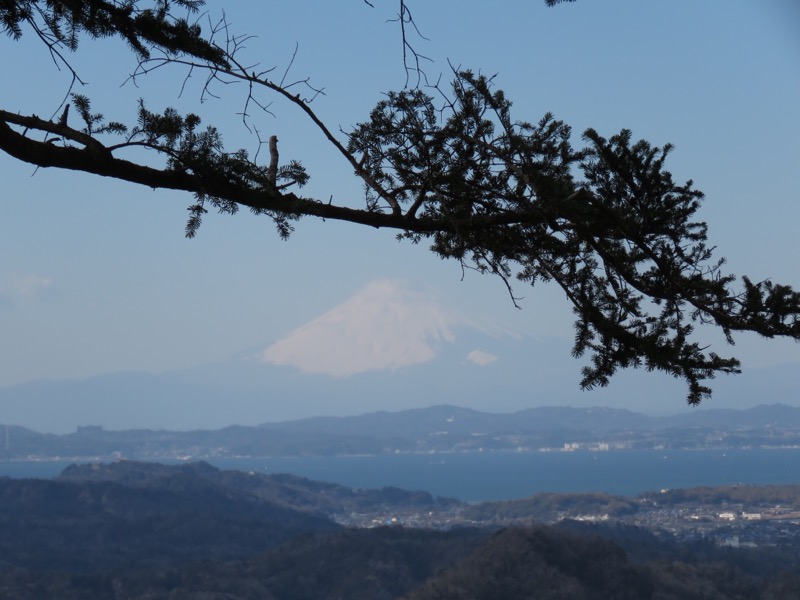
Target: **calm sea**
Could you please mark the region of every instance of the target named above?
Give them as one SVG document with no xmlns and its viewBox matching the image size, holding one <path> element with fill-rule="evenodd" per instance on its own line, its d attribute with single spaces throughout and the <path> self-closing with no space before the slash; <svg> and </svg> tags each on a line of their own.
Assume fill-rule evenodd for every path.
<svg viewBox="0 0 800 600">
<path fill-rule="evenodd" d="M 207 461 L 220 468 L 267 473 L 287 473 L 358 488 L 393 486 L 413 490 L 425 490 L 435 495 L 452 497 L 471 502 L 520 498 L 539 492 L 602 492 L 632 496 L 648 490 L 736 484 L 767 484 L 800 483 L 800 449 L 705 451 L 639 451 L 524 453 L 472 453 L 421 455 L 384 455 L 380 456 L 222 459 Z M 47 478 L 57 475 L 69 462 L 0 462 L 0 476 Z"/>
</svg>

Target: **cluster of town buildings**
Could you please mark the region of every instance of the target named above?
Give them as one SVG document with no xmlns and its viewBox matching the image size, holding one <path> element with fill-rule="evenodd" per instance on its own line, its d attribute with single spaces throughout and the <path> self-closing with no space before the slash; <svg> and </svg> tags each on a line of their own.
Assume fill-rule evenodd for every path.
<svg viewBox="0 0 800 600">
<path fill-rule="evenodd" d="M 752 547 L 788 544 L 800 546 L 800 511 L 794 506 L 777 505 L 752 507 L 741 504 L 712 505 L 697 503 L 663 506 L 651 498 L 641 498 L 636 500 L 640 508 L 632 513 L 614 516 L 604 513 L 561 512 L 556 519 L 540 519 L 534 513 L 514 518 L 485 518 L 478 520 L 468 517 L 470 511 L 463 505 L 455 505 L 439 510 L 410 510 L 406 512 L 395 509 L 384 512 L 338 514 L 335 519 L 346 526 L 367 527 L 398 525 L 410 527 L 445 529 L 461 526 L 497 526 L 526 525 L 567 519 L 600 523 L 621 523 L 639 526 L 657 533 L 666 533 L 681 541 L 708 539 L 719 545 L 735 547 Z"/>
</svg>

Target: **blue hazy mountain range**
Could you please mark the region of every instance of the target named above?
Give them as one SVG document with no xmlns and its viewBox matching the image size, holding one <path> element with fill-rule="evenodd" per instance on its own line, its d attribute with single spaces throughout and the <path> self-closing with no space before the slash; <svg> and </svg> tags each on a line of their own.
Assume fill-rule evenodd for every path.
<svg viewBox="0 0 800 600">
<path fill-rule="evenodd" d="M 343 303 L 281 337 L 218 362 L 182 370 L 166 370 L 162 373 L 114 372 L 78 380 L 39 380 L 0 388 L 0 423 L 18 425 L 42 432 L 67 433 L 82 425 L 93 424 L 116 430 L 139 428 L 179 430 L 220 428 L 230 425 L 255 425 L 314 416 L 342 416 L 385 411 L 397 411 L 447 404 L 489 412 L 508 413 L 539 406 L 604 406 L 651 414 L 698 413 L 685 405 L 686 384 L 663 375 L 640 370 L 618 373 L 607 388 L 582 393 L 579 388 L 581 361 L 571 358 L 569 340 L 526 335 L 494 325 L 487 319 L 465 316 L 443 305 L 434 294 L 412 290 L 399 281 L 374 281 Z M 796 364 L 745 370 L 745 374 L 713 380 L 714 396 L 702 409 L 750 407 L 770 403 L 799 404 L 800 386 Z"/>
<path fill-rule="evenodd" d="M 567 343 L 510 338 L 503 341 L 505 352 L 492 347 L 502 359 L 481 367 L 464 359 L 465 351 L 454 344 L 444 348 L 434 360 L 394 370 L 371 371 L 342 378 L 302 372 L 292 367 L 267 364 L 240 358 L 191 370 L 164 373 L 118 372 L 77 380 L 42 380 L 0 388 L 0 423 L 18 425 L 41 432 L 68 433 L 83 425 L 92 424 L 115 430 L 142 428 L 176 430 L 215 429 L 231 425 L 256 425 L 319 416 L 349 416 L 381 411 L 395 411 L 449 404 L 482 411 L 508 413 L 540 406 L 590 406 L 625 407 L 644 414 L 675 415 L 688 419 L 722 418 L 718 409 L 739 409 L 757 405 L 780 403 L 795 406 L 800 398 L 800 387 L 794 365 L 749 370 L 744 374 L 714 381 L 715 396 L 699 408 L 686 408 L 682 383 L 643 370 L 619 375 L 608 388 L 583 392 L 578 387 L 580 362 L 574 361 L 571 369 L 550 357 L 569 350 Z"/>
<path fill-rule="evenodd" d="M 482 454 L 523 455 L 525 463 L 538 460 L 528 455 L 563 455 L 553 450 L 619 450 L 623 452 L 580 452 L 595 455 L 590 462 L 596 461 L 598 454 L 631 454 L 625 450 L 650 451 L 651 458 L 662 459 L 665 452 L 715 450 L 711 454 L 724 457 L 726 452 L 750 452 L 768 458 L 749 472 L 738 470 L 735 481 L 745 481 L 777 465 L 778 481 L 794 481 L 800 443 L 800 408 L 774 403 L 744 410 L 709 409 L 662 417 L 645 415 L 624 409 L 602 408 L 537 407 L 511 413 L 493 413 L 447 405 L 393 412 L 381 411 L 346 417 L 317 417 L 253 426 L 231 426 L 210 430 L 177 431 L 141 429 L 114 431 L 95 426 L 80 427 L 72 433 L 54 435 L 0 422 L 0 458 L 19 461 L 110 460 L 122 456 L 143 460 L 185 460 L 188 456 L 213 461 L 233 461 L 227 468 L 262 470 L 267 458 L 271 468 L 278 467 L 274 460 L 287 459 L 281 470 L 323 479 L 351 466 L 355 457 L 389 457 L 379 470 L 397 476 L 410 468 L 414 473 L 440 463 L 455 466 L 453 456 L 471 456 L 476 465 L 482 464 Z M 414 465 L 404 462 L 403 457 L 418 457 L 423 463 Z M 4 474 L 32 475 L 13 468 Z M 319 463 L 325 457 L 345 462 Z M 291 462 L 292 458 L 318 460 Z M 792 453 L 780 458 L 780 451 Z M 489 472 L 501 468 L 497 463 Z M 358 487 L 365 483 L 348 482 Z"/>
</svg>

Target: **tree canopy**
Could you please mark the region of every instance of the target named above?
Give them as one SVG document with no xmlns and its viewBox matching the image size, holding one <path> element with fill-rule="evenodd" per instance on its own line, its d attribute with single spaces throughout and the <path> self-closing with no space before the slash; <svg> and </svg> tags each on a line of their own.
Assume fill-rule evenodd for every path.
<svg viewBox="0 0 800 600">
<path fill-rule="evenodd" d="M 0 107 L 0 149 L 14 158 L 37 166 L 75 170 L 156 188 L 186 191 L 192 196 L 185 234 L 194 237 L 209 209 L 233 215 L 242 206 L 273 221 L 281 237 L 288 238 L 300 217 L 316 217 L 396 230 L 398 238 L 428 244 L 435 255 L 456 260 L 463 267 L 500 276 L 515 299 L 512 283 L 551 282 L 561 288 L 576 315 L 573 355 L 590 357 L 580 384 L 585 388 L 606 385 L 616 370 L 633 367 L 661 371 L 687 381 L 689 403 L 696 404 L 712 392 L 706 382 L 718 373 L 738 373 L 740 361 L 716 354 L 697 340 L 696 324 L 711 324 L 721 329 L 730 344 L 738 331 L 800 339 L 800 295 L 787 285 L 728 274 L 708 243 L 707 225 L 695 217 L 704 196 L 691 182 L 677 183 L 664 165 L 672 148 L 636 139 L 628 129 L 607 137 L 590 128 L 576 138 L 568 125 L 549 113 L 529 121 L 515 115 L 511 102 L 491 77 L 463 68 L 451 68 L 451 84 L 429 84 L 420 69 L 420 57 L 405 36 L 414 23 L 407 2 L 400 2 L 398 21 L 402 29 L 407 73 L 419 75 L 418 84 L 388 92 L 363 121 L 349 131 L 333 131 L 314 111 L 315 90 L 308 84 L 303 94 L 271 70 L 255 71 L 246 55 L 246 33 L 232 32 L 223 15 L 203 29 L 197 16 L 203 0 L 0 0 L 0 23 L 8 41 L 33 39 L 46 45 L 55 63 L 73 74 L 69 91 L 53 90 L 54 118 L 45 119 L 13 107 Z M 153 109 L 139 98 L 135 123 L 107 120 L 79 90 L 81 73 L 71 67 L 70 56 L 99 38 L 116 38 L 128 45 L 136 61 L 134 80 L 164 67 L 205 73 L 205 93 L 217 93 L 215 86 L 237 81 L 246 84 L 243 113 L 264 107 L 260 93 L 279 95 L 317 127 L 342 157 L 342 165 L 363 182 L 364 198 L 346 203 L 301 195 L 310 175 L 298 160 L 280 161 L 277 138 L 262 141 L 256 128 L 252 134 L 270 150 L 268 160 L 226 147 L 217 128 L 197 114 Z"/>
</svg>

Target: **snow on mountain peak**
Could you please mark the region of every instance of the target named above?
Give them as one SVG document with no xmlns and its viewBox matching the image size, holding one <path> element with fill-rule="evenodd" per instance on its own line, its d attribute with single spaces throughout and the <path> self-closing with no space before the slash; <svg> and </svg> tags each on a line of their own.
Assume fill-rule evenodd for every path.
<svg viewBox="0 0 800 600">
<path fill-rule="evenodd" d="M 477 365 L 481 366 L 485 366 L 497 360 L 497 356 L 487 352 L 477 349 L 475 349 L 467 355 L 467 360 Z"/>
<path fill-rule="evenodd" d="M 400 368 L 429 361 L 434 358 L 442 342 L 454 342 L 453 326 L 467 321 L 444 308 L 431 293 L 413 291 L 397 280 L 377 280 L 368 284 L 343 303 L 277 341 L 263 351 L 259 357 L 262 362 L 295 367 L 304 372 L 346 377 L 362 372 Z"/>
</svg>

